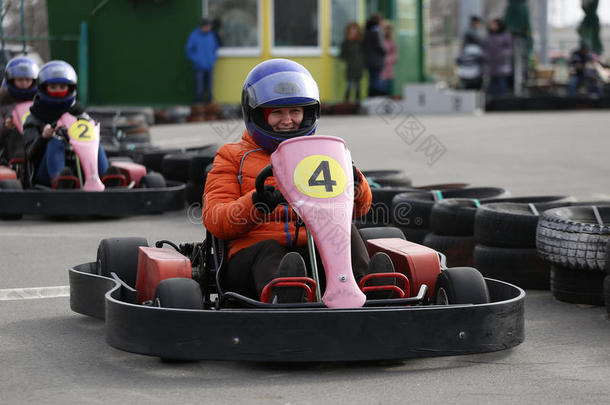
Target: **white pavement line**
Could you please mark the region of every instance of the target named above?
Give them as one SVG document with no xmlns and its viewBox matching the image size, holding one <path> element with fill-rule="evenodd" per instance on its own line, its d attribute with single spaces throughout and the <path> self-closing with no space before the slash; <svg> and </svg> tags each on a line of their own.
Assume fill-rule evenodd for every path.
<svg viewBox="0 0 610 405">
<path fill-rule="evenodd" d="M 53 286 L 51 287 L 18 288 L 14 289 L 0 289 L 0 301 L 16 300 L 41 299 L 63 297 L 69 297 L 69 286 Z"/>
</svg>

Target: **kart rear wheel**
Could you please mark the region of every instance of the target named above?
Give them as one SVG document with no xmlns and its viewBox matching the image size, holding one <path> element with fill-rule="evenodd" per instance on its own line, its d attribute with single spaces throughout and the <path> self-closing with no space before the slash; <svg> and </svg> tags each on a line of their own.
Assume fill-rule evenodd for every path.
<svg viewBox="0 0 610 405">
<path fill-rule="evenodd" d="M 169 278 L 160 282 L 156 288 L 154 300 L 154 305 L 158 307 L 167 308 L 194 309 L 199 310 L 203 309 L 203 299 L 201 289 L 199 285 L 195 280 L 186 278 Z"/>
<path fill-rule="evenodd" d="M 162 188 L 166 187 L 166 182 L 164 177 L 160 173 L 154 172 L 150 172 L 141 178 L 139 188 Z"/>
<path fill-rule="evenodd" d="M 441 305 L 464 304 L 484 304 L 490 301 L 488 289 L 483 276 L 475 269 L 471 267 L 455 267 L 443 270 L 439 275 L 436 282 L 434 296 L 434 304 Z"/>
<path fill-rule="evenodd" d="M 103 239 L 98 246 L 97 257 L 97 274 L 106 277 L 110 277 L 113 271 L 124 283 L 133 288 L 135 288 L 137 272 L 138 256 L 138 246 L 148 246 L 148 242 L 145 238 L 137 237 L 128 237 L 126 238 L 111 238 Z"/>
</svg>

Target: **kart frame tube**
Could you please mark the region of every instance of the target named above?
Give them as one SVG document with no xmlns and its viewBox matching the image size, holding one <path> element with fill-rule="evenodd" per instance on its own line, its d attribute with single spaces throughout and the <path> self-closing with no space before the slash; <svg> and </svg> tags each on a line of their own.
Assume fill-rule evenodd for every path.
<svg viewBox="0 0 610 405">
<path fill-rule="evenodd" d="M 185 205 L 185 185 L 181 183 L 168 181 L 168 187 L 139 189 L 113 188 L 98 192 L 78 190 L 39 190 L 35 189 L 17 190 L 0 190 L 0 214 L 15 214 L 63 216 L 89 216 L 118 217 L 157 213 L 183 209 Z"/>
<path fill-rule="evenodd" d="M 95 275 L 96 263 L 86 263 L 70 269 L 70 300 L 73 311 L 100 318 L 103 314 L 106 325 L 106 340 L 111 346 L 125 351 L 169 359 L 188 360 L 223 360 L 279 362 L 359 361 L 459 355 L 504 350 L 522 343 L 524 339 L 524 290 L 499 280 L 486 279 L 491 299 L 490 304 L 474 305 L 369 307 L 354 309 L 314 309 L 310 308 L 181 310 L 137 305 L 134 290 L 118 280 Z"/>
</svg>

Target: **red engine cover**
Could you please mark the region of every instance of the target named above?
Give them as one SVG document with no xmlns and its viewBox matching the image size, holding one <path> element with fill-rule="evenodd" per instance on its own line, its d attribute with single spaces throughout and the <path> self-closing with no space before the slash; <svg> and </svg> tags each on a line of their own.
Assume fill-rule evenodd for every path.
<svg viewBox="0 0 610 405">
<path fill-rule="evenodd" d="M 422 284 L 424 284 L 428 287 L 428 294 L 431 299 L 433 294 L 435 285 L 438 275 L 441 271 L 440 260 L 437 252 L 431 248 L 398 238 L 385 238 L 383 239 L 377 239 L 367 240 L 367 250 L 371 256 L 377 252 L 384 252 L 389 255 L 395 267 L 395 271 L 403 274 L 409 279 L 411 287 L 411 296 L 416 296 Z"/>
<path fill-rule="evenodd" d="M 190 260 L 178 252 L 174 249 L 167 248 L 139 247 L 136 287 L 139 303 L 153 300 L 157 285 L 163 280 L 170 278 L 192 278 L 192 269 Z"/>
<path fill-rule="evenodd" d="M 0 166 L 0 180 L 15 179 L 17 178 L 16 173 L 16 172 L 8 167 L 4 166 Z"/>
</svg>

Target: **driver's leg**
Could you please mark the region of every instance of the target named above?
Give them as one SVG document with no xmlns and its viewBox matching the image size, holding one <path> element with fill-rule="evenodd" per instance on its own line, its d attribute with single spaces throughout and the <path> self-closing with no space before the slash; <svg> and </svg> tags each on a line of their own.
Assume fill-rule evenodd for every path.
<svg viewBox="0 0 610 405">
<path fill-rule="evenodd" d="M 36 183 L 51 186 L 52 180 L 53 179 L 58 176 L 61 171 L 65 166 L 65 149 L 64 142 L 58 139 L 51 138 L 47 144 L 47 146 L 36 175 Z"/>
</svg>

